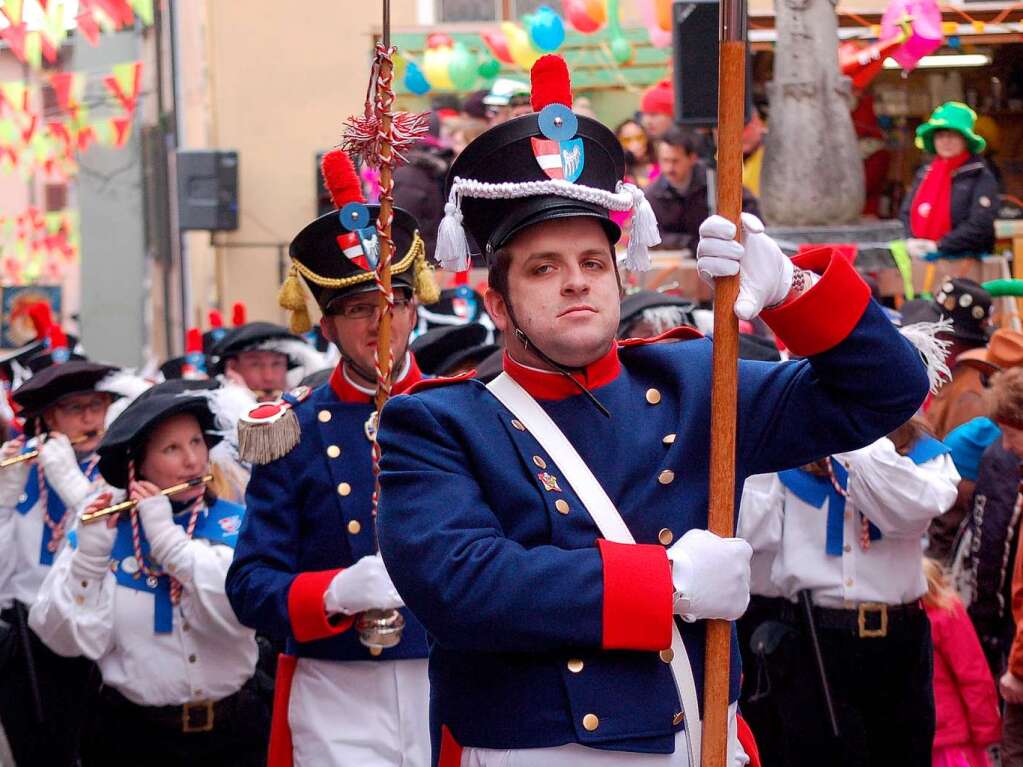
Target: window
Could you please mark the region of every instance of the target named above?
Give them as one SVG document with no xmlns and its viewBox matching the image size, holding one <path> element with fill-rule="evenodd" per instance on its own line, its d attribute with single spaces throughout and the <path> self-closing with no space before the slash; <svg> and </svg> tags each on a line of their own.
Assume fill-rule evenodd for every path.
<svg viewBox="0 0 1023 767">
<path fill-rule="evenodd" d="M 502 0 L 437 0 L 437 17 L 439 22 L 461 22 L 484 21 L 496 21 L 501 19 L 501 12 Z"/>
</svg>

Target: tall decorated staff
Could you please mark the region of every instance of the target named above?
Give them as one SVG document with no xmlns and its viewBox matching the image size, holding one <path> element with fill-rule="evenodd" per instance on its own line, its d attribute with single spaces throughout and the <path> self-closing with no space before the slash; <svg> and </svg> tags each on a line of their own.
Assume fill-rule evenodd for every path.
<svg viewBox="0 0 1023 767">
<path fill-rule="evenodd" d="M 732 309 L 739 293 L 740 277 L 736 275 L 715 279 L 714 344 L 712 366 L 708 530 L 722 537 L 731 537 L 734 531 L 738 334 L 737 316 Z M 746 31 L 746 0 L 722 0 L 720 7 L 718 109 L 718 213 L 735 224 L 736 232 L 741 231 L 740 218 L 742 211 L 742 131 L 744 127 Z M 731 626 L 728 621 L 712 620 L 707 623 L 702 748 L 702 766 L 707 767 L 724 767 L 727 756 Z"/>
</svg>

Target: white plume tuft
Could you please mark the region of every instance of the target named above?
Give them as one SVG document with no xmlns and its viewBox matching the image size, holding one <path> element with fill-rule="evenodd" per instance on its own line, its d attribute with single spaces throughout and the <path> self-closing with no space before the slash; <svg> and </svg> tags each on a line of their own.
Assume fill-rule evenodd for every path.
<svg viewBox="0 0 1023 767">
<path fill-rule="evenodd" d="M 931 323 L 923 322 L 902 327 L 899 332 L 919 351 L 925 364 L 932 394 L 936 393 L 943 385 L 951 380 L 951 372 L 946 362 L 947 354 L 952 342 L 948 340 L 942 340 L 937 337 L 939 333 L 949 333 L 952 329 L 952 321 L 946 317 L 937 322 Z"/>
</svg>

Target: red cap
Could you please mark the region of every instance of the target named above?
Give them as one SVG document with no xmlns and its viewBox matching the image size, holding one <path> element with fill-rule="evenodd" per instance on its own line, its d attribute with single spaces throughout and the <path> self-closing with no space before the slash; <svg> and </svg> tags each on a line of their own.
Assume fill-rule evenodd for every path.
<svg viewBox="0 0 1023 767">
<path fill-rule="evenodd" d="M 211 329 L 214 329 L 223 327 L 223 319 L 219 310 L 215 309 L 211 309 L 208 313 L 208 323 Z"/>
<path fill-rule="evenodd" d="M 564 105 L 571 108 L 573 101 L 571 86 L 567 65 L 562 57 L 551 54 L 540 56 L 531 69 L 531 104 L 534 111 L 538 112 L 548 105 L 555 103 Z"/>
<path fill-rule="evenodd" d="M 336 148 L 326 153 L 323 157 L 321 163 L 321 170 L 326 188 L 329 193 L 336 208 L 340 209 L 346 204 L 352 202 L 365 202 L 360 181 L 351 160 L 343 150 Z"/>
<path fill-rule="evenodd" d="M 247 314 L 245 302 L 235 302 L 232 307 L 232 324 L 236 327 L 246 324 L 246 316 Z"/>
<path fill-rule="evenodd" d="M 663 114 L 674 117 L 674 93 L 672 83 L 668 78 L 649 87 L 643 94 L 640 107 L 640 112 L 651 114 Z"/>
<path fill-rule="evenodd" d="M 202 352 L 203 348 L 202 341 L 202 334 L 200 328 L 189 328 L 186 335 L 185 353 Z"/>
</svg>

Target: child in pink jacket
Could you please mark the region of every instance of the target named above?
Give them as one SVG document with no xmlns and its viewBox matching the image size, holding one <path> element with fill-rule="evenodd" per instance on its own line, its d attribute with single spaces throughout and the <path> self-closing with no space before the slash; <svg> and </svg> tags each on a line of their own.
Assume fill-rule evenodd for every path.
<svg viewBox="0 0 1023 767">
<path fill-rule="evenodd" d="M 973 626 L 961 601 L 948 585 L 940 565 L 933 560 L 924 559 L 924 567 L 929 589 L 922 601 L 931 623 L 934 651 L 934 690 L 936 709 L 936 727 L 932 758 L 932 767 L 991 767 L 985 749 L 1000 740 L 1001 723 L 996 688 Z"/>
</svg>

